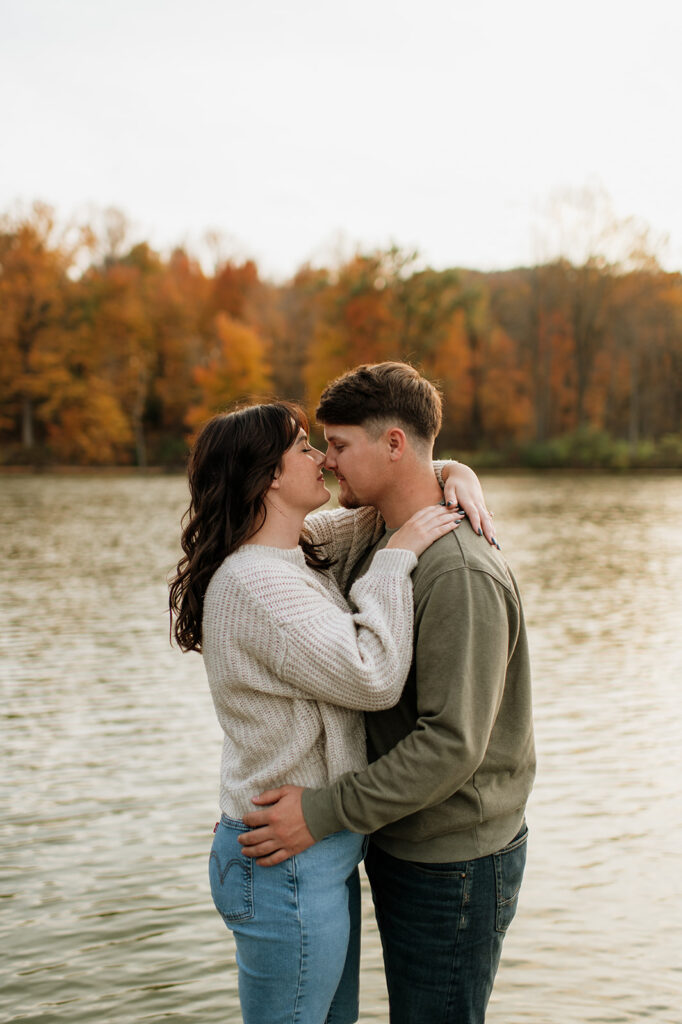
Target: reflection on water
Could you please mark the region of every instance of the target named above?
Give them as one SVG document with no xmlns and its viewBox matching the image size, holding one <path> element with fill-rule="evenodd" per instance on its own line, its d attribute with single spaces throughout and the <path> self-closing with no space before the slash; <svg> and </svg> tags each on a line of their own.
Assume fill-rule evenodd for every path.
<svg viewBox="0 0 682 1024">
<path fill-rule="evenodd" d="M 0 565 L 0 678 L 3 694 L 1 844 L 2 852 L 0 942 L 9 959 L 1 1010 L 3 1021 L 207 1024 L 240 1020 L 231 939 L 210 901 L 205 865 L 216 809 L 220 739 L 199 656 L 182 656 L 168 646 L 165 578 L 176 557 L 179 517 L 185 506 L 185 482 L 169 477 L 0 477 L 0 519 L 5 557 Z M 682 602 L 682 479 L 671 476 L 557 476 L 492 476 L 485 482 L 502 544 L 523 589 L 534 660 L 539 776 L 528 814 L 532 837 L 520 911 L 509 935 L 488 1018 L 490 1024 L 581 1024 L 649 1019 L 659 1024 L 681 1021 L 682 877 L 675 867 L 682 842 L 679 788 L 682 767 L 680 610 Z M 366 897 L 361 1021 L 387 1021 L 380 951 Z"/>
</svg>

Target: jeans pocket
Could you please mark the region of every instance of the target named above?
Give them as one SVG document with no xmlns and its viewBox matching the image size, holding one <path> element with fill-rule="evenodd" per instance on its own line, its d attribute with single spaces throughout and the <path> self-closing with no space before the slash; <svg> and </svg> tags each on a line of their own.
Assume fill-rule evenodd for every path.
<svg viewBox="0 0 682 1024">
<path fill-rule="evenodd" d="M 504 934 L 509 927 L 516 913 L 519 893 L 523 877 L 526 859 L 528 831 L 525 825 L 508 846 L 493 855 L 496 884 L 496 930 Z"/>
<path fill-rule="evenodd" d="M 232 844 L 221 841 L 225 837 L 220 833 L 229 832 L 221 823 L 215 837 L 209 859 L 209 876 L 211 891 L 216 908 L 226 923 L 249 920 L 254 917 L 253 876 L 253 861 L 231 848 Z"/>
</svg>

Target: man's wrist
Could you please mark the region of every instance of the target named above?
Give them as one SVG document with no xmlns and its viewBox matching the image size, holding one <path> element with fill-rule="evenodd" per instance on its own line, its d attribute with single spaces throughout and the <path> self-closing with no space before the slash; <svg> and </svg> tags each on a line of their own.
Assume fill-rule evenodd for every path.
<svg viewBox="0 0 682 1024">
<path fill-rule="evenodd" d="M 335 812 L 330 788 L 311 789 L 305 788 L 301 795 L 301 806 L 306 825 L 310 833 L 317 842 L 329 835 L 342 830 L 344 826 L 339 821 Z"/>
</svg>

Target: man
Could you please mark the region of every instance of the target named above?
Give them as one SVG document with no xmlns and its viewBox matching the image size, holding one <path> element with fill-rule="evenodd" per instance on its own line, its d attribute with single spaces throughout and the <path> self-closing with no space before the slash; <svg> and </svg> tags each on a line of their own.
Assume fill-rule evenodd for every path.
<svg viewBox="0 0 682 1024">
<path fill-rule="evenodd" d="M 413 663 L 400 702 L 392 709 L 366 715 L 369 767 L 315 791 L 289 786 L 263 794 L 254 802 L 271 805 L 244 818 L 254 830 L 240 837 L 245 853 L 265 864 L 275 864 L 340 829 L 372 833 L 366 861 L 383 948 L 392 1024 L 483 1023 L 507 928 L 514 915 L 524 869 L 527 831 L 523 815 L 535 772 L 528 650 L 523 615 L 516 583 L 501 555 L 465 523 L 427 549 L 414 572 L 415 642 Z M 343 506 L 375 505 L 386 522 L 386 533 L 358 565 L 349 583 L 362 574 L 391 534 L 420 507 L 442 499 L 431 465 L 433 443 L 441 424 L 441 399 L 434 387 L 408 365 L 385 363 L 357 368 L 327 386 L 316 412 L 328 442 L 327 463 L 339 479 L 339 500 Z"/>
</svg>

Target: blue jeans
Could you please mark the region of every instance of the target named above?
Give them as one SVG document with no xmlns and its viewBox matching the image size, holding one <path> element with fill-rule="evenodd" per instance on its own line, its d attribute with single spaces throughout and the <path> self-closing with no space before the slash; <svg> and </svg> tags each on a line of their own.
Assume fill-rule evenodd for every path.
<svg viewBox="0 0 682 1024">
<path fill-rule="evenodd" d="M 345 832 L 335 834 L 275 867 L 262 867 L 243 855 L 236 836 L 248 830 L 244 824 L 223 815 L 216 831 L 209 860 L 209 876 L 214 903 L 235 938 L 239 979 L 239 993 L 244 1024 L 351 1024 L 357 1020 L 360 941 L 360 892 L 357 866 L 363 855 L 366 837 Z"/>
<path fill-rule="evenodd" d="M 385 853 L 371 841 L 365 863 L 372 890 L 377 922 L 381 936 L 389 997 L 391 1024 L 483 1024 L 500 957 L 504 935 L 515 914 L 526 858 L 527 829 L 525 824 L 509 845 L 495 854 L 466 862 L 430 864 L 399 860 Z"/>
</svg>

